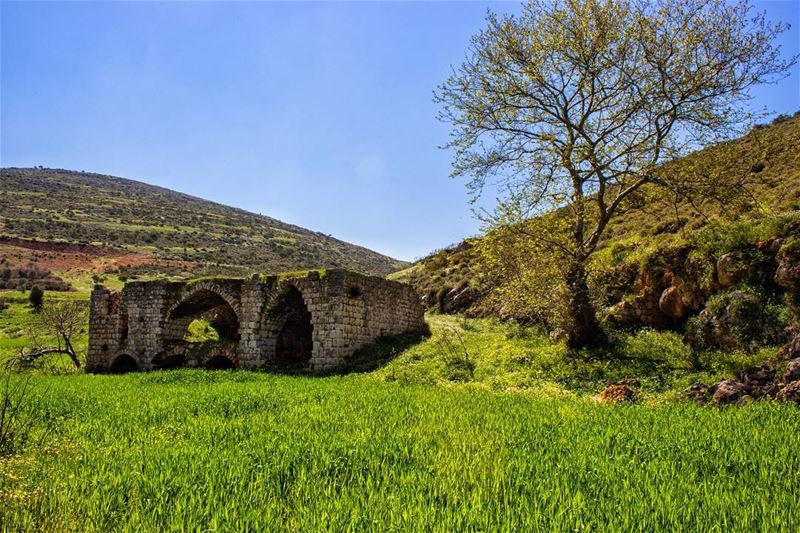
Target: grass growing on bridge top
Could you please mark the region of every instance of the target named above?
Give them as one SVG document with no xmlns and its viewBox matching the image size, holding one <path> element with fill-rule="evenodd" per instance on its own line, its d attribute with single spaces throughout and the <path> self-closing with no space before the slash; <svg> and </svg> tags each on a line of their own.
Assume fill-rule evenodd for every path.
<svg viewBox="0 0 800 533">
<path fill-rule="evenodd" d="M 605 406 L 574 398 L 545 399 L 466 388 L 447 388 L 374 382 L 360 377 L 297 378 L 245 372 L 176 371 L 112 376 L 34 377 L 33 386 L 42 397 L 34 412 L 40 426 L 53 428 L 44 449 L 34 448 L 0 464 L 0 522 L 6 530 L 90 531 L 253 530 L 294 531 L 396 530 L 526 530 L 687 530 L 796 531 L 800 523 L 797 488 L 800 484 L 800 457 L 796 452 L 800 410 L 767 402 L 723 410 L 680 403 Z"/>
</svg>

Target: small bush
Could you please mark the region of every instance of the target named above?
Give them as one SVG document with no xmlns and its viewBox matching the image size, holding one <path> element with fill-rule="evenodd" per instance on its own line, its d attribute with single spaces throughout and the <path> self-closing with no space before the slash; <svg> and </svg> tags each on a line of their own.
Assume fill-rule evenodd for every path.
<svg viewBox="0 0 800 533">
<path fill-rule="evenodd" d="M 782 333 L 788 322 L 789 314 L 786 307 L 766 300 L 763 296 L 751 290 L 738 290 L 716 295 L 711 298 L 702 312 L 688 321 L 686 328 L 686 339 L 695 350 L 709 350 L 716 349 L 739 350 L 752 353 L 761 347 L 774 344 L 780 341 Z"/>
<path fill-rule="evenodd" d="M 44 292 L 38 285 L 32 287 L 28 299 L 31 306 L 36 312 L 40 311 L 43 305 L 44 301 Z"/>
</svg>

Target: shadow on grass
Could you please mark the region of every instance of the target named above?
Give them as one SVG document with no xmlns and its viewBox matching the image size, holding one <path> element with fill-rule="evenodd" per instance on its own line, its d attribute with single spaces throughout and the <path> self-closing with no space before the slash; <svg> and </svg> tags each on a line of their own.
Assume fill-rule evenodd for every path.
<svg viewBox="0 0 800 533">
<path fill-rule="evenodd" d="M 372 372 L 386 365 L 403 352 L 413 346 L 422 342 L 431 336 L 431 332 L 427 324 L 423 329 L 398 335 L 381 337 L 373 343 L 359 349 L 342 364 L 335 368 L 316 375 L 343 375 L 354 373 Z"/>
</svg>

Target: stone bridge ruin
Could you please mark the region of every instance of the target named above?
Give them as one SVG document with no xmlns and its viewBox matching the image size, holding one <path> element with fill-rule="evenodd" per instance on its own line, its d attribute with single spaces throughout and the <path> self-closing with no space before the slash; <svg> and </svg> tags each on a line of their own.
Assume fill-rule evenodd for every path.
<svg viewBox="0 0 800 533">
<path fill-rule="evenodd" d="M 337 367 L 358 349 L 382 337 L 423 329 L 423 309 L 413 288 L 405 284 L 337 269 L 320 272 L 314 271 L 294 277 L 254 276 L 248 279 L 202 279 L 194 281 L 169 282 L 160 280 L 128 282 L 120 292 L 97 285 L 91 295 L 87 368 L 94 372 L 119 372 L 183 367 L 229 368 L 240 367 L 321 371 Z M 194 320 L 201 320 L 214 331 L 214 339 L 195 343 L 186 332 Z"/>
</svg>

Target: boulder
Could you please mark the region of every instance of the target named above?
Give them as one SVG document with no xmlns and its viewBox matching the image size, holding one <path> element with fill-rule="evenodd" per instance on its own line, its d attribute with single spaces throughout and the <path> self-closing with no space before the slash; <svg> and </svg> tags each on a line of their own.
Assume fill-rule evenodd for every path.
<svg viewBox="0 0 800 533">
<path fill-rule="evenodd" d="M 800 334 L 798 334 L 793 337 L 791 341 L 786 344 L 780 351 L 780 355 L 790 360 L 800 358 Z"/>
<path fill-rule="evenodd" d="M 600 401 L 604 403 L 636 402 L 638 399 L 638 394 L 632 386 L 626 383 L 619 383 L 606 386 L 600 393 Z"/>
<path fill-rule="evenodd" d="M 634 304 L 624 300 L 607 309 L 607 321 L 615 327 L 622 328 L 628 328 L 634 326 L 639 322 Z"/>
<path fill-rule="evenodd" d="M 785 386 L 777 393 L 776 398 L 777 400 L 796 404 L 800 407 L 800 381 L 793 381 Z"/>
<path fill-rule="evenodd" d="M 762 387 L 768 385 L 774 380 L 776 372 L 774 368 L 767 365 L 748 368 L 742 371 L 739 376 L 740 381 L 749 387 Z"/>
<path fill-rule="evenodd" d="M 479 290 L 466 284 L 463 284 L 456 288 L 443 287 L 438 294 L 437 299 L 438 309 L 441 314 L 455 314 L 465 312 L 479 299 L 481 294 Z"/>
<path fill-rule="evenodd" d="M 783 376 L 783 380 L 786 384 L 795 381 L 800 381 L 800 358 L 791 360 L 787 367 L 786 371 Z"/>
<path fill-rule="evenodd" d="M 699 382 L 696 382 L 690 386 L 684 393 L 687 398 L 692 399 L 699 402 L 704 403 L 709 400 L 710 391 L 709 387 Z"/>
<path fill-rule="evenodd" d="M 702 289 L 697 282 L 685 282 L 678 286 L 678 288 L 683 305 L 689 310 L 696 312 L 701 311 L 705 303 L 706 297 Z"/>
<path fill-rule="evenodd" d="M 718 281 L 721 287 L 726 288 L 730 287 L 747 278 L 749 274 L 749 264 L 735 253 L 728 253 L 723 255 L 718 259 L 716 267 Z"/>
<path fill-rule="evenodd" d="M 774 237 L 761 241 L 756 242 L 756 248 L 762 253 L 768 256 L 772 257 L 776 256 L 780 249 L 784 241 L 778 237 Z"/>
<path fill-rule="evenodd" d="M 796 292 L 800 292 L 800 246 L 792 246 L 788 248 L 785 245 L 778 254 L 776 258 L 777 264 L 777 268 L 774 279 L 777 284 L 790 291 Z"/>
<path fill-rule="evenodd" d="M 659 310 L 665 315 L 673 319 L 680 319 L 685 316 L 686 310 L 680 291 L 677 287 L 671 286 L 662 292 L 659 301 Z"/>
<path fill-rule="evenodd" d="M 747 387 L 742 383 L 730 380 L 724 380 L 711 388 L 709 392 L 712 392 L 712 402 L 718 405 L 724 405 L 738 402 L 748 395 Z"/>
</svg>

